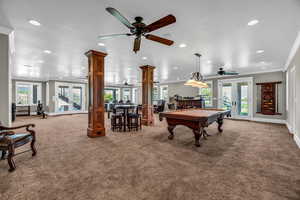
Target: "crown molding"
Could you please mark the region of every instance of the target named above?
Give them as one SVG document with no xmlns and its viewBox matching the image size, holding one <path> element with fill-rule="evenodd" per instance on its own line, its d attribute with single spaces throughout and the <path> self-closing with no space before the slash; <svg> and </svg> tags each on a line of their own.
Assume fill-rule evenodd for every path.
<svg viewBox="0 0 300 200">
<path fill-rule="evenodd" d="M 297 51 L 300 47 L 300 31 L 299 31 L 295 41 L 291 49 L 287 60 L 284 68 L 284 71 L 288 71 L 287 70 L 292 61 L 294 57 L 297 52 Z"/>
<path fill-rule="evenodd" d="M 0 26 L 0 33 L 2 34 L 9 35 L 13 30 L 13 29 L 8 27 L 2 26 Z"/>
<path fill-rule="evenodd" d="M 285 71 L 281 68 L 279 69 L 267 70 L 255 72 L 243 73 L 242 73 L 238 75 L 224 75 L 226 76 L 222 75 L 210 76 L 204 77 L 204 80 L 217 79 L 225 78 L 230 77 L 228 78 L 233 77 L 237 77 L 246 76 L 250 75 L 249 76 L 257 74 L 271 73 L 276 72 L 283 72 Z"/>
<path fill-rule="evenodd" d="M 238 75 L 225 75 L 221 76 L 221 75 L 204 76 L 204 80 L 218 79 L 226 78 L 237 77 L 245 76 L 249 76 L 257 74 L 271 73 L 276 72 L 283 72 L 285 71 L 281 68 L 279 69 L 267 70 L 256 72 L 243 73 Z M 177 81 L 168 81 L 159 83 L 158 85 L 163 85 L 170 84 L 183 83 L 187 81 L 185 80 L 179 80 Z"/>
</svg>

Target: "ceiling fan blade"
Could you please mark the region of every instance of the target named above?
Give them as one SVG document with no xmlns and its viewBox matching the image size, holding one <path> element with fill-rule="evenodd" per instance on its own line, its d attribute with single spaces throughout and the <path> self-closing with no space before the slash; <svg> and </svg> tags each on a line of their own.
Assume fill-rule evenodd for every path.
<svg viewBox="0 0 300 200">
<path fill-rule="evenodd" d="M 126 36 L 130 36 L 132 34 L 126 33 L 124 34 L 116 34 L 106 35 L 98 36 L 98 39 L 108 39 L 116 37 Z"/>
<path fill-rule="evenodd" d="M 170 46 L 174 43 L 174 41 L 163 38 L 150 34 L 149 34 L 145 36 L 146 39 L 154 41 Z"/>
<path fill-rule="evenodd" d="M 224 75 L 239 75 L 239 73 L 237 72 L 225 72 Z"/>
<path fill-rule="evenodd" d="M 110 7 L 107 7 L 106 10 L 108 12 L 115 17 L 122 23 L 127 27 L 130 29 L 134 29 L 135 27 L 122 15 L 119 11 L 114 8 Z"/>
<path fill-rule="evenodd" d="M 133 51 L 136 53 L 138 53 L 136 52 L 140 50 L 141 42 L 141 37 L 136 37 L 138 38 L 135 38 L 134 42 L 134 46 Z"/>
<path fill-rule="evenodd" d="M 169 16 L 164 17 L 157 21 L 145 27 L 145 29 L 147 32 L 151 32 L 155 30 L 159 29 L 165 26 L 167 26 L 171 24 L 176 22 L 176 20 L 175 16 L 171 15 L 167 15 Z"/>
</svg>

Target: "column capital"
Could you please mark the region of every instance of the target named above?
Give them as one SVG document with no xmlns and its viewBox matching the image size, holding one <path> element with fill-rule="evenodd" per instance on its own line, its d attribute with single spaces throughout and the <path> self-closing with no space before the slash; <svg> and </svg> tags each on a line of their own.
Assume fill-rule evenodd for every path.
<svg viewBox="0 0 300 200">
<path fill-rule="evenodd" d="M 90 50 L 88 51 L 84 54 L 88 57 L 92 56 L 90 55 L 95 55 L 103 57 L 107 56 L 107 53 L 97 51 L 93 50 Z"/>
<path fill-rule="evenodd" d="M 144 70 L 147 69 L 155 69 L 155 67 L 153 66 L 147 65 L 143 65 L 145 66 L 140 66 L 140 69 Z"/>
</svg>

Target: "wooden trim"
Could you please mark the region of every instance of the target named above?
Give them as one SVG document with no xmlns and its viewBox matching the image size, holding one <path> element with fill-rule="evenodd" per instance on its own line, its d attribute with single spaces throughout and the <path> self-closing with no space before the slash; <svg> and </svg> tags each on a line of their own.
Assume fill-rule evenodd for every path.
<svg viewBox="0 0 300 200">
<path fill-rule="evenodd" d="M 279 81 L 277 82 L 268 82 L 260 83 L 256 83 L 256 85 L 260 85 L 269 84 L 281 84 L 283 82 Z"/>
</svg>

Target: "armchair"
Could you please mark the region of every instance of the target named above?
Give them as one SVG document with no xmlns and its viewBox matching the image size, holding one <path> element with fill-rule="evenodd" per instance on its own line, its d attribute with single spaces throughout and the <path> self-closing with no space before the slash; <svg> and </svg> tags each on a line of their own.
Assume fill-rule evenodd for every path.
<svg viewBox="0 0 300 200">
<path fill-rule="evenodd" d="M 35 127 L 35 125 L 34 124 L 30 124 L 14 127 L 3 127 L 0 121 L 0 151 L 2 151 L 1 160 L 3 160 L 6 158 L 6 154 L 8 153 L 7 158 L 8 164 L 10 168 L 9 171 L 11 172 L 15 170 L 16 168 L 15 163 L 13 159 L 13 157 L 19 154 L 24 153 L 30 150 L 25 151 L 17 154 L 15 154 L 15 149 L 26 144 L 30 142 L 31 151 L 32 151 L 32 156 L 35 156 L 37 152 L 35 147 L 35 143 L 36 139 L 34 130 L 30 129 L 30 127 Z M 15 133 L 14 130 L 21 129 L 25 129 L 23 128 L 27 129 L 25 133 Z"/>
</svg>

